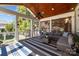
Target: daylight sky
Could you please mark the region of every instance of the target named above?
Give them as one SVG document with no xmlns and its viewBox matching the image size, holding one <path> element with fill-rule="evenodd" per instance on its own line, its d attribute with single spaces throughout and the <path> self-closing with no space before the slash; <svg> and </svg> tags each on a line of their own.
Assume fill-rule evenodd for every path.
<svg viewBox="0 0 79 59">
<path fill-rule="evenodd" d="M 0 13 L 0 20 L 3 21 L 7 22 L 11 22 L 17 18 L 15 16 L 2 13 Z M 17 6 L 0 6 L 1 7 L 9 9 L 15 11 L 17 11 Z"/>
</svg>

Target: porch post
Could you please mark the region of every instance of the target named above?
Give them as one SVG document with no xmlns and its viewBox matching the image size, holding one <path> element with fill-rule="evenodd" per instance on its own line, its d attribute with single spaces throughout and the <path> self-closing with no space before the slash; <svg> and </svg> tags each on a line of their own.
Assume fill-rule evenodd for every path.
<svg viewBox="0 0 79 59">
<path fill-rule="evenodd" d="M 18 16 L 16 16 L 15 25 L 15 38 L 18 42 L 19 38 L 18 27 Z"/>
<path fill-rule="evenodd" d="M 73 15 L 71 18 L 71 24 L 72 28 L 71 26 L 72 29 L 72 33 L 75 33 L 75 19 Z"/>
<path fill-rule="evenodd" d="M 50 18 L 50 33 L 52 29 L 52 20 Z"/>
<path fill-rule="evenodd" d="M 75 9 L 75 16 L 76 20 L 75 22 L 76 24 L 76 28 L 75 26 L 76 30 L 76 33 L 79 37 L 79 4 L 77 4 L 77 7 Z"/>
<path fill-rule="evenodd" d="M 39 23 L 39 29 L 38 29 L 40 32 L 40 20 Z"/>
<path fill-rule="evenodd" d="M 41 27 L 40 28 L 41 23 L 40 25 L 41 22 L 39 20 L 39 25 L 38 30 L 39 34 L 38 32 L 38 37 L 40 35 Z"/>
<path fill-rule="evenodd" d="M 31 18 L 31 24 L 30 28 L 31 26 L 30 31 L 31 29 L 30 33 L 31 37 L 33 36 L 33 20 Z"/>
</svg>

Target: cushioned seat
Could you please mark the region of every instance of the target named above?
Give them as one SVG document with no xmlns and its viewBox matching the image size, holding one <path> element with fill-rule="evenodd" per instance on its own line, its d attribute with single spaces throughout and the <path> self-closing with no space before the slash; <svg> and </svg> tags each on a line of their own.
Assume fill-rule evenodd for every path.
<svg viewBox="0 0 79 59">
<path fill-rule="evenodd" d="M 68 53 L 70 53 L 72 49 L 73 42 L 73 38 L 71 34 L 67 33 L 63 33 L 63 35 L 57 42 L 57 49 L 64 51 Z M 70 37 L 71 37 L 71 38 L 70 39 Z M 70 43 L 70 41 L 71 41 L 71 42 Z"/>
</svg>

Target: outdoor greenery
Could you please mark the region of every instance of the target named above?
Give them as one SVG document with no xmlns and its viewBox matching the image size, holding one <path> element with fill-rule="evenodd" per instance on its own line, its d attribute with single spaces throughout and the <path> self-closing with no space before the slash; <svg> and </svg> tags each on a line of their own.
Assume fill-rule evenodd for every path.
<svg viewBox="0 0 79 59">
<path fill-rule="evenodd" d="M 19 32 L 29 32 L 30 28 L 30 19 L 29 18 L 25 18 L 19 17 L 18 20 L 18 28 Z M 1 29 L 1 32 L 7 32 L 5 31 L 10 32 L 16 31 L 15 30 L 14 26 L 13 28 L 14 21 L 12 23 L 8 24 L 5 25 L 5 29 Z M 17 7 L 17 12 L 24 14 L 28 16 L 30 16 L 30 14 L 26 8 L 27 7 L 25 7 L 21 5 Z M 13 39 L 14 37 L 14 35 L 6 35 L 6 40 L 9 39 Z M 1 33 L 0 35 L 0 40 L 3 40 L 4 38 L 4 37 Z"/>
<path fill-rule="evenodd" d="M 30 29 L 30 19 L 26 18 L 27 19 L 20 17 L 18 19 L 18 26 L 19 30 L 18 28 L 19 32 L 29 31 Z M 19 13 L 26 14 L 24 15 L 30 16 L 30 14 L 27 10 L 26 7 L 25 7 L 21 5 L 17 7 Z M 5 27 L 6 31 L 11 32 L 15 31 L 14 30 L 14 27 L 13 26 L 14 22 L 10 24 L 6 24 Z M 5 30 L 0 31 L 3 32 Z"/>
<path fill-rule="evenodd" d="M 14 37 L 14 35 L 6 35 L 6 40 L 11 39 L 15 38 Z M 1 33 L 0 36 L 0 40 L 4 40 L 4 37 Z"/>
<path fill-rule="evenodd" d="M 5 29 L 0 29 L 0 32 L 5 32 Z"/>
<path fill-rule="evenodd" d="M 11 32 L 13 32 L 14 31 L 13 24 L 6 24 L 5 27 L 6 31 Z"/>
<path fill-rule="evenodd" d="M 19 17 L 18 22 L 19 32 L 22 32 L 30 30 L 30 20 L 29 19 L 23 20 L 23 18 Z"/>
<path fill-rule="evenodd" d="M 79 36 L 75 34 L 74 37 L 74 41 L 76 45 L 76 47 L 78 47 L 79 49 Z"/>
<path fill-rule="evenodd" d="M 13 32 L 14 31 L 13 24 L 13 23 L 9 24 L 7 24 L 6 23 L 5 28 L 1 29 L 0 28 L 1 32 L 7 32 L 5 31 L 9 32 Z M 15 38 L 14 37 L 14 35 L 6 35 L 6 40 L 11 39 Z M 4 34 L 0 34 L 0 41 L 1 43 L 4 39 Z"/>
<path fill-rule="evenodd" d="M 79 42 L 79 36 L 75 34 L 74 37 L 74 42 Z"/>
<path fill-rule="evenodd" d="M 19 13 L 26 14 L 24 15 L 30 16 L 30 12 L 27 10 L 25 6 L 21 5 L 20 4 L 17 8 Z"/>
<path fill-rule="evenodd" d="M 19 31 L 22 32 L 26 32 L 24 31 L 28 32 L 30 29 L 30 19 L 27 18 L 27 19 L 20 17 L 19 16 L 18 23 Z M 21 5 L 19 6 L 18 7 L 18 12 L 24 14 L 28 16 L 30 16 L 30 14 L 27 10 L 26 7 L 25 7 Z"/>
</svg>

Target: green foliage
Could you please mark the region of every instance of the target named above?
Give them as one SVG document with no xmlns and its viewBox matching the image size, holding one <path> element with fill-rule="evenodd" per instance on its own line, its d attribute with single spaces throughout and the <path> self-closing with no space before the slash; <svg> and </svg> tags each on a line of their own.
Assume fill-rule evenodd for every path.
<svg viewBox="0 0 79 59">
<path fill-rule="evenodd" d="M 6 24 L 5 26 L 6 30 L 10 32 L 14 31 L 13 24 Z"/>
<path fill-rule="evenodd" d="M 5 29 L 1 29 L 1 32 L 5 32 Z"/>
<path fill-rule="evenodd" d="M 18 11 L 19 13 L 26 14 L 26 12 L 24 11 L 26 11 L 24 6 L 18 6 Z"/>
<path fill-rule="evenodd" d="M 22 32 L 30 30 L 30 20 L 29 19 L 25 19 L 21 17 L 19 17 L 18 20 L 18 25 L 19 23 L 18 28 L 19 26 L 19 31 Z M 18 12 L 24 14 L 28 16 L 30 16 L 30 14 L 27 10 L 26 7 L 25 7 L 21 5 L 22 6 L 18 6 Z"/>
<path fill-rule="evenodd" d="M 78 50 L 79 48 L 79 36 L 75 34 L 74 36 L 74 40 L 75 46 Z"/>
<path fill-rule="evenodd" d="M 4 37 L 1 33 L 0 35 L 0 40 L 3 40 L 4 38 Z"/>
<path fill-rule="evenodd" d="M 79 36 L 75 34 L 74 37 L 74 42 L 78 42 L 79 44 Z"/>
<path fill-rule="evenodd" d="M 14 35 L 6 35 L 6 40 L 11 39 L 15 38 L 14 37 Z M 1 33 L 0 36 L 0 40 L 4 40 L 4 37 Z"/>
<path fill-rule="evenodd" d="M 18 12 L 24 14 L 28 16 L 30 16 L 30 14 L 28 10 L 27 10 L 25 6 L 21 5 L 19 6 L 18 7 Z"/>
<path fill-rule="evenodd" d="M 14 35 L 6 35 L 6 40 L 11 39 L 15 38 L 14 37 Z"/>
<path fill-rule="evenodd" d="M 0 45 L 1 44 L 4 42 L 0 41 Z"/>
<path fill-rule="evenodd" d="M 18 23 L 19 21 L 19 31 L 21 32 L 22 31 L 26 31 L 30 30 L 30 21 L 29 20 L 25 20 L 19 19 Z"/>
</svg>

